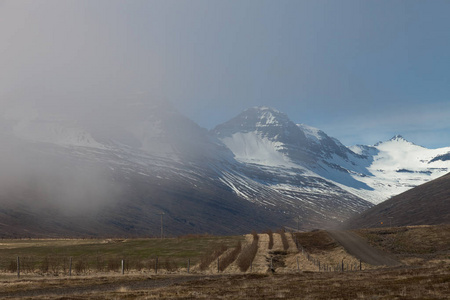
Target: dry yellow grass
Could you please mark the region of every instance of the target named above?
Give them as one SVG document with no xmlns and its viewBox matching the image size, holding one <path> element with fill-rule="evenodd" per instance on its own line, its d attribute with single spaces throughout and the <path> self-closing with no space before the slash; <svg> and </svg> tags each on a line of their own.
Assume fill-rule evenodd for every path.
<svg viewBox="0 0 450 300">
<path fill-rule="evenodd" d="M 280 299 L 448 299 L 450 295 L 450 267 L 437 268 L 413 268 L 376 269 L 359 272 L 331 273 L 325 272 L 305 272 L 273 275 L 269 274 L 215 275 L 199 278 L 195 276 L 176 281 L 176 277 L 171 278 L 166 276 L 148 278 L 142 277 L 108 277 L 92 280 L 84 279 L 69 281 L 54 279 L 41 282 L 37 281 L 31 283 L 40 290 L 34 294 L 33 299 L 89 299 Z M 71 292 L 63 295 L 51 292 L 63 285 Z M 23 288 L 16 284 L 15 289 Z"/>
<path fill-rule="evenodd" d="M 412 226 L 402 227 L 384 228 L 364 229 L 355 231 L 371 243 L 373 246 L 396 255 L 404 263 L 408 265 L 423 265 L 448 264 L 450 261 L 450 225 L 429 226 L 424 225 L 420 226 Z"/>
</svg>

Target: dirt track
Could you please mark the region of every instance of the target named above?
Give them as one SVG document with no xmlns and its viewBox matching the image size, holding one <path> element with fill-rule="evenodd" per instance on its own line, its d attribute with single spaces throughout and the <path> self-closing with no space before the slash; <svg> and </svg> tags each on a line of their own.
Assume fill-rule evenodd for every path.
<svg viewBox="0 0 450 300">
<path fill-rule="evenodd" d="M 390 256 L 390 255 L 372 247 L 365 240 L 354 233 L 349 231 L 328 231 L 331 237 L 344 247 L 348 253 L 365 262 L 374 266 L 396 266 L 401 264 L 399 262 Z"/>
</svg>

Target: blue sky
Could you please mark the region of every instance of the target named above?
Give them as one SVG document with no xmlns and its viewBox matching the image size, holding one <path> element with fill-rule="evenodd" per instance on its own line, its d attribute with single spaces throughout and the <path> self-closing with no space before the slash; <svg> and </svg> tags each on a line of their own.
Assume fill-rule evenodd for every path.
<svg viewBox="0 0 450 300">
<path fill-rule="evenodd" d="M 254 106 L 270 106 L 286 113 L 295 122 L 317 127 L 346 144 L 372 144 L 399 134 L 418 144 L 434 148 L 450 145 L 450 1 L 335 1 L 261 1 L 166 0 L 162 1 L 15 1 L 0 1 L 0 104 L 25 101 L 70 107 L 79 106 L 88 108 L 93 103 L 107 104 L 111 101 L 132 101 L 144 99 L 169 101 L 182 112 L 200 125 L 209 129 L 232 118 L 246 108 Z"/>
</svg>

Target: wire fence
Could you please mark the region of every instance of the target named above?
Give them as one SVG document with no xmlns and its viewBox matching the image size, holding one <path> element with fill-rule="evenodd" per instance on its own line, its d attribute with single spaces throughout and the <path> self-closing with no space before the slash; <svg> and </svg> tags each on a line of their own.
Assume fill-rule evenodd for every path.
<svg viewBox="0 0 450 300">
<path fill-rule="evenodd" d="M 293 234 L 292 238 L 297 249 L 286 251 L 289 247 L 285 234 L 281 234 L 283 241 L 283 250 L 269 251 L 263 261 L 254 261 L 258 246 L 259 236 L 254 232 L 252 242 L 243 247 L 240 242 L 233 248 L 228 248 L 223 245 L 218 246 L 202 257 L 192 258 L 180 257 L 165 257 L 137 255 L 133 256 L 125 256 L 106 254 L 94 254 L 71 256 L 59 254 L 45 255 L 0 256 L 0 272 L 21 275 L 31 274 L 61 276 L 84 275 L 109 272 L 123 273 L 136 272 L 144 272 L 156 274 L 161 273 L 239 273 L 268 272 L 280 269 L 284 272 L 293 272 L 298 271 L 341 272 L 362 270 L 362 263 L 338 261 L 334 262 L 321 262 L 316 256 L 309 253 L 298 241 Z M 294 263 L 285 265 L 286 257 L 294 254 Z M 234 263 L 235 268 L 227 268 Z M 268 244 L 266 249 L 270 250 Z"/>
<path fill-rule="evenodd" d="M 0 258 L 0 272 L 8 273 L 27 274 L 35 274 L 61 276 L 80 275 L 85 275 L 94 273 L 111 272 L 118 272 L 143 271 L 158 273 L 158 270 L 166 273 L 179 272 L 182 268 L 185 272 L 189 272 L 190 266 L 190 259 L 182 260 L 179 258 L 158 258 L 160 257 L 148 258 L 130 257 L 126 258 L 97 255 L 93 256 L 89 255 L 74 257 L 60 256 L 54 255 L 45 257 L 35 256 L 21 256 L 5 258 Z"/>
<path fill-rule="evenodd" d="M 363 269 L 363 265 L 361 260 L 359 260 L 359 263 L 354 262 L 345 262 L 342 259 L 340 262 L 324 263 L 319 260 L 311 255 L 298 241 L 296 237 L 292 233 L 292 237 L 296 245 L 297 249 L 301 254 L 305 256 L 307 260 L 317 267 L 317 271 L 334 272 L 344 272 L 361 270 Z M 299 260 L 297 256 L 297 264 L 299 271 L 300 269 Z"/>
</svg>

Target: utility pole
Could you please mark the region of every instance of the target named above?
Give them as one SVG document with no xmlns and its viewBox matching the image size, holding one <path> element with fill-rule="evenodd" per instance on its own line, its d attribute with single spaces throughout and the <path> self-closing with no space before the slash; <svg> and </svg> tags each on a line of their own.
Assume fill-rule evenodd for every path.
<svg viewBox="0 0 450 300">
<path fill-rule="evenodd" d="M 161 216 L 161 239 L 163 239 L 163 217 L 164 213 L 162 212 L 158 214 Z"/>
</svg>

